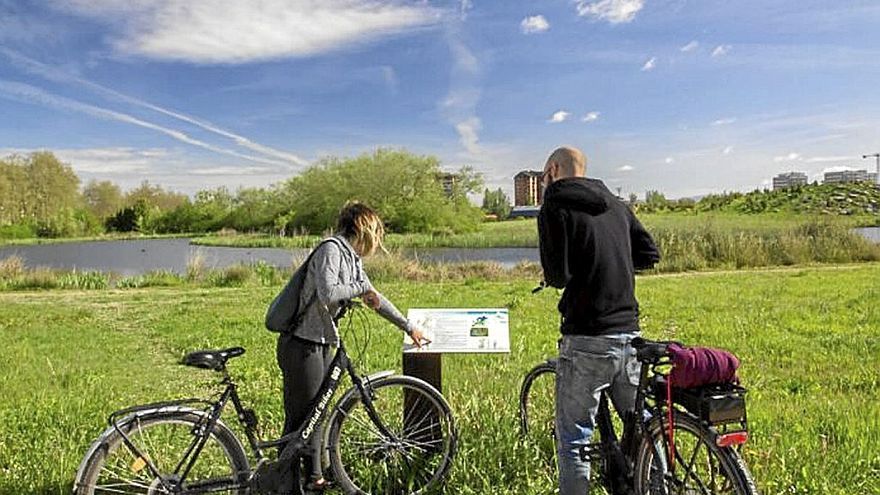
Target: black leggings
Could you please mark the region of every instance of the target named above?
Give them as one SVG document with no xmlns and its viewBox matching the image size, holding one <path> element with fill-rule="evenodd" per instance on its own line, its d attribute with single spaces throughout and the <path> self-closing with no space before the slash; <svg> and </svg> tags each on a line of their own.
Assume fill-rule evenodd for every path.
<svg viewBox="0 0 880 495">
<path fill-rule="evenodd" d="M 283 393 L 285 416 L 283 435 L 291 433 L 301 426 L 319 392 L 325 374 L 331 362 L 331 346 L 314 343 L 294 337 L 288 334 L 282 334 L 278 340 L 276 356 L 283 378 Z M 303 458 L 303 471 L 311 479 L 322 478 L 321 454 L 322 429 L 319 425 L 313 433 L 308 445 L 310 453 Z M 299 469 L 294 469 L 294 475 L 298 474 Z"/>
</svg>

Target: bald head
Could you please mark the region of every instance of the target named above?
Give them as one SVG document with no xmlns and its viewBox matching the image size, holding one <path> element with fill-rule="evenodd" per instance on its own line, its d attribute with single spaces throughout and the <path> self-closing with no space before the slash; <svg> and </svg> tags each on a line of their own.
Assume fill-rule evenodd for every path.
<svg viewBox="0 0 880 495">
<path fill-rule="evenodd" d="M 544 170 L 544 182 L 546 186 L 560 179 L 574 177 L 584 177 L 586 169 L 586 158 L 580 150 L 572 147 L 560 147 L 553 151 L 546 162 Z"/>
</svg>

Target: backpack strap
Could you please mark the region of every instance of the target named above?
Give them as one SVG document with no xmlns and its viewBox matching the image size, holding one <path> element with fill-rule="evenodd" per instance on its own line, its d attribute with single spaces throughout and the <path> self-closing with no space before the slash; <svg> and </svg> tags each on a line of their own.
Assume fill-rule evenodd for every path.
<svg viewBox="0 0 880 495">
<path fill-rule="evenodd" d="M 345 249 L 342 241 L 334 236 L 330 236 L 330 237 L 323 239 L 312 251 L 308 256 L 303 265 L 307 275 L 310 261 L 321 246 L 327 243 L 332 243 L 337 245 L 341 250 Z M 303 307 L 299 311 L 291 327 L 291 329 L 298 327 L 307 310 L 314 304 L 317 299 L 317 286 L 315 291 Z"/>
</svg>

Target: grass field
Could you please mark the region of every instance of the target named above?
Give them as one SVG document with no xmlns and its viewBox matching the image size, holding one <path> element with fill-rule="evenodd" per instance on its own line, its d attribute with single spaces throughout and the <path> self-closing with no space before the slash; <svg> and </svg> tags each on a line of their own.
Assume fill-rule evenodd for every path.
<svg viewBox="0 0 880 495">
<path fill-rule="evenodd" d="M 105 426 L 108 413 L 127 405 L 191 395 L 207 395 L 213 375 L 176 364 L 185 352 L 200 348 L 241 345 L 249 351 L 230 366 L 242 383 L 243 398 L 256 408 L 267 434 L 277 433 L 282 420 L 279 373 L 274 362 L 274 337 L 260 326 L 264 310 L 277 287 L 193 288 L 178 288 L 0 293 L 0 494 L 66 494 L 82 454 Z M 749 418 L 753 434 L 745 456 L 764 494 L 811 494 L 880 493 L 880 263 L 852 266 L 641 277 L 638 287 L 646 336 L 726 347 L 743 359 L 742 377 L 749 388 Z M 467 494 L 552 494 L 553 476 L 535 443 L 518 438 L 515 400 L 521 377 L 532 365 L 554 353 L 556 293 L 548 291 L 532 296 L 532 279 L 512 282 L 386 283 L 383 291 L 402 307 L 510 307 L 512 354 L 444 357 L 444 389 L 458 420 L 461 442 L 447 492 Z M 400 333 L 373 316 L 368 353 L 355 357 L 360 370 L 400 369 Z M 364 339 L 364 331 L 346 328 L 344 334 L 353 352 L 355 338 Z"/>
</svg>

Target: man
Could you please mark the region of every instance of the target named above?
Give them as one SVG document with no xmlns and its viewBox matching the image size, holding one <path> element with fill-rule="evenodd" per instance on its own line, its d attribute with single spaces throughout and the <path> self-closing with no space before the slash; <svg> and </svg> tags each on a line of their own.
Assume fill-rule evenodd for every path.
<svg viewBox="0 0 880 495">
<path fill-rule="evenodd" d="M 558 306 L 562 319 L 556 387 L 556 424 L 560 495 L 583 495 L 589 492 L 589 462 L 582 460 L 582 448 L 590 443 L 601 390 L 608 389 L 615 407 L 620 415 L 633 409 L 640 368 L 629 342 L 639 334 L 638 305 L 634 295 L 636 269 L 651 268 L 659 259 L 659 253 L 651 237 L 627 206 L 610 192 L 600 180 L 585 178 L 586 159 L 578 149 L 563 147 L 555 150 L 546 161 L 543 177 L 545 192 L 538 222 L 541 261 L 546 285 L 565 289 Z"/>
</svg>

